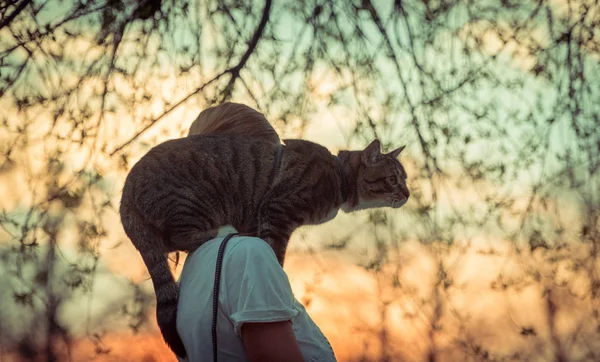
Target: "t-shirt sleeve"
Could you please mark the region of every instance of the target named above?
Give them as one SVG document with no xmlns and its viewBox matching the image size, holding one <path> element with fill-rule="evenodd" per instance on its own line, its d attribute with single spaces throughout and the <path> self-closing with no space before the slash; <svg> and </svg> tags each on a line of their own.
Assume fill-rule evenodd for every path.
<svg viewBox="0 0 600 362">
<path fill-rule="evenodd" d="M 269 245 L 261 239 L 247 237 L 232 246 L 223 267 L 224 271 L 229 319 L 233 322 L 235 333 L 241 338 L 242 324 L 250 322 L 277 322 L 291 319 L 299 313 L 294 307 L 294 298 L 289 280 L 286 274 L 279 264 L 273 251 Z"/>
</svg>

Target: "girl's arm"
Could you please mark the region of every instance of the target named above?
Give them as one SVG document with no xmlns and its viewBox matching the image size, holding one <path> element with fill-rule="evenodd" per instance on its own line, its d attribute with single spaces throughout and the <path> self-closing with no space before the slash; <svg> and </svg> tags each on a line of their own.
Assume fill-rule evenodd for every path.
<svg viewBox="0 0 600 362">
<path fill-rule="evenodd" d="M 244 323 L 241 330 L 242 338 L 246 351 L 249 362 L 265 361 L 266 362 L 275 361 L 304 362 L 304 360 L 294 334 L 290 320 L 279 322 L 251 323 Z"/>
</svg>

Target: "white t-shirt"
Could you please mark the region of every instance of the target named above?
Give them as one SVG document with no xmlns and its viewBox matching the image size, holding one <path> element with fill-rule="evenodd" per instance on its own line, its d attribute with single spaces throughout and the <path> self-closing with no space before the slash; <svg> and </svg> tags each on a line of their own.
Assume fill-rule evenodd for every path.
<svg viewBox="0 0 600 362">
<path fill-rule="evenodd" d="M 336 361 L 334 354 L 328 341 L 300 303 L 294 297 L 287 275 L 279 264 L 273 251 L 267 243 L 261 239 L 252 237 L 236 236 L 229 241 L 225 249 L 222 267 L 217 324 L 218 346 L 218 358 L 219 362 L 234 361 L 247 361 L 241 334 L 241 326 L 247 322 L 274 322 L 291 320 L 296 338 L 305 361 Z M 212 361 L 212 340 L 211 329 L 213 309 L 212 304 L 216 261 L 219 247 L 225 236 L 219 236 L 201 246 L 187 257 L 180 279 L 180 292 L 177 319 L 177 329 L 188 354 L 186 361 Z"/>
</svg>

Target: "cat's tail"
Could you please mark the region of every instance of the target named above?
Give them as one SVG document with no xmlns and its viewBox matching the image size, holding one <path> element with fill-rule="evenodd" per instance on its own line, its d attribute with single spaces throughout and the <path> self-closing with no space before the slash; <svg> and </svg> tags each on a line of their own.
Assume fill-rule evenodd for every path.
<svg viewBox="0 0 600 362">
<path fill-rule="evenodd" d="M 186 358 L 186 352 L 182 341 L 177 331 L 176 323 L 178 299 L 179 295 L 178 286 L 171 272 L 166 254 L 160 252 L 150 251 L 140 252 L 147 267 L 153 283 L 157 300 L 156 311 L 158 325 L 165 341 L 175 354 L 182 358 Z"/>
</svg>

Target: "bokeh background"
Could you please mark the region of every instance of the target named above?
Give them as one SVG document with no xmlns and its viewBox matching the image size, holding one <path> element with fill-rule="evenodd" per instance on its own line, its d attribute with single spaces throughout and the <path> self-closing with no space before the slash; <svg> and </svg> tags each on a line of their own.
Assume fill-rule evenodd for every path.
<svg viewBox="0 0 600 362">
<path fill-rule="evenodd" d="M 340 216 L 325 225 L 301 228 L 293 235 L 286 267 L 295 293 L 330 340 L 340 361 L 600 361 L 600 179 L 600 7 L 597 0 L 347 0 L 242 1 L 224 0 L 17 0 L 0 2 L 0 361 L 174 361 L 154 323 L 154 293 L 142 260 L 125 235 L 117 217 L 120 194 L 126 172 L 151 146 L 183 135 L 201 110 L 224 101 L 242 102 L 264 113 L 283 138 L 303 138 L 321 143 L 332 151 L 363 148 L 372 138 L 379 138 L 387 150 L 406 144 L 401 160 L 407 170 L 411 200 L 400 210 L 375 210 Z M 172 269 L 179 274 L 182 261 Z"/>
</svg>

